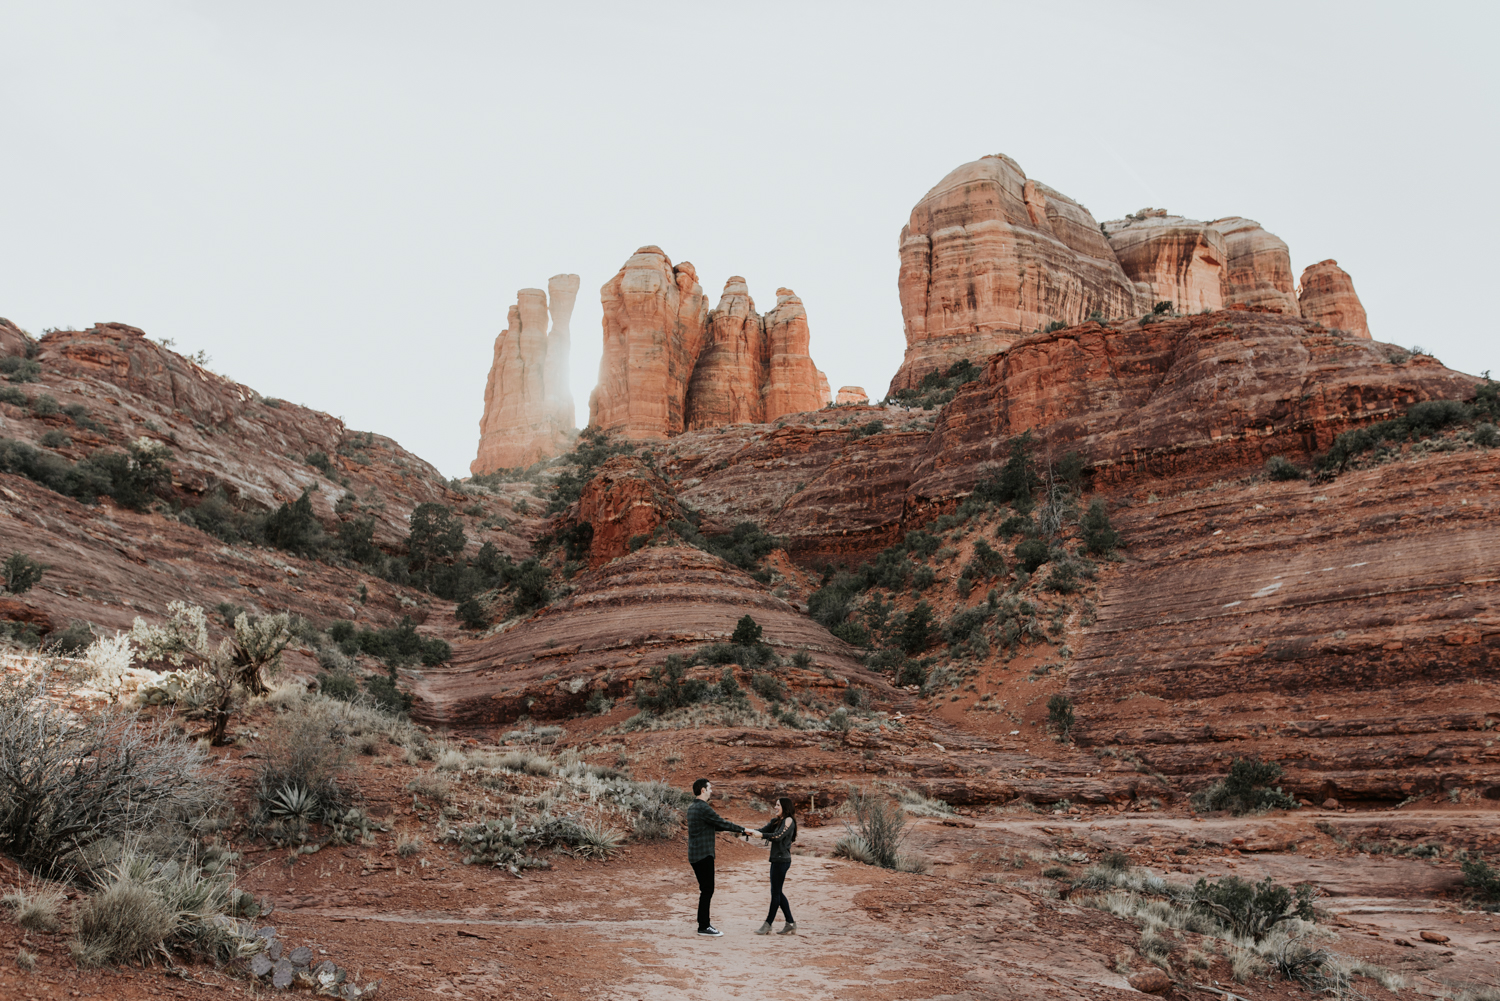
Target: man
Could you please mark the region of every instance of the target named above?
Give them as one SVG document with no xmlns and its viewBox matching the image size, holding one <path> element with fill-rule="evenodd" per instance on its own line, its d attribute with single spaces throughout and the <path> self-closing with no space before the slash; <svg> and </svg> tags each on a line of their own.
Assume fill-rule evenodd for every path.
<svg viewBox="0 0 1500 1001">
<path fill-rule="evenodd" d="M 699 778 L 694 781 L 692 788 L 695 799 L 686 812 L 688 832 L 689 860 L 698 882 L 700 890 L 697 916 L 699 936 L 721 936 L 722 932 L 711 925 L 710 918 L 710 902 L 715 890 L 715 831 L 725 831 L 762 837 L 759 831 L 750 830 L 721 818 L 708 802 L 712 794 L 712 783 L 707 779 Z"/>
</svg>

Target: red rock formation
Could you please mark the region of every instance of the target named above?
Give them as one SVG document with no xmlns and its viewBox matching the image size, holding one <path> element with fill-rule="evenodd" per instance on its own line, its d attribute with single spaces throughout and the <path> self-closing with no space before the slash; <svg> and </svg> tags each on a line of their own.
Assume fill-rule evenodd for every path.
<svg viewBox="0 0 1500 1001">
<path fill-rule="evenodd" d="M 769 351 L 762 318 L 756 311 L 744 278 L 735 275 L 727 280 L 718 307 L 708 314 L 708 345 L 694 367 L 688 393 L 686 427 L 695 428 L 740 423 L 761 423 L 767 419 L 763 392 L 769 373 Z"/>
<path fill-rule="evenodd" d="M 1223 301 L 1226 306 L 1237 304 L 1266 307 L 1293 316 L 1301 316 L 1294 288 L 1294 279 L 1287 245 L 1277 237 L 1263 229 L 1258 222 L 1240 217 L 1228 217 L 1212 221 L 1209 225 L 1224 234 L 1226 254 Z"/>
<path fill-rule="evenodd" d="M 650 537 L 661 524 L 684 516 L 666 482 L 634 455 L 622 455 L 606 460 L 585 487 L 579 502 L 577 521 L 592 526 L 590 564 L 596 566 L 628 553 L 630 540 L 639 536 Z"/>
<path fill-rule="evenodd" d="M 1298 293 L 1298 299 L 1302 315 L 1331 329 L 1341 330 L 1358 337 L 1371 338 L 1365 311 L 1353 286 L 1351 277 L 1338 266 L 1336 260 L 1328 259 L 1309 266 L 1303 272 Z"/>
<path fill-rule="evenodd" d="M 635 681 L 671 654 L 689 654 L 700 645 L 728 639 L 740 617 L 750 613 L 764 630 L 764 639 L 784 658 L 803 648 L 815 656 L 814 670 L 783 669 L 782 677 L 802 672 L 812 681 L 825 667 L 869 688 L 881 699 L 893 695 L 888 682 L 863 667 L 859 651 L 842 642 L 744 572 L 717 557 L 691 546 L 647 547 L 576 578 L 577 590 L 536 616 L 502 633 L 456 649 L 452 666 L 425 671 L 413 688 L 418 700 L 412 716 L 426 723 L 506 723 L 527 712 L 542 718 L 580 711 L 595 689 L 616 697 L 628 695 Z"/>
<path fill-rule="evenodd" d="M 0 318 L 0 355 L 24 355 L 35 343 L 30 336 L 6 318 Z"/>
<path fill-rule="evenodd" d="M 604 345 L 598 384 L 590 397 L 590 424 L 635 439 L 663 438 L 683 431 L 688 383 L 705 342 L 707 304 L 693 266 L 686 262 L 674 267 L 665 253 L 653 245 L 637 249 L 613 279 L 602 287 Z"/>
<path fill-rule="evenodd" d="M 868 403 L 868 395 L 862 387 L 854 386 L 844 386 L 839 389 L 835 402 L 840 405 L 849 404 L 863 404 Z"/>
<path fill-rule="evenodd" d="M 820 386 L 819 373 L 809 355 L 810 335 L 806 312 L 801 300 L 789 288 L 777 288 L 777 306 L 765 316 L 766 339 L 769 350 L 768 380 L 764 391 L 765 421 L 772 421 L 789 414 L 820 410 L 827 402 L 825 378 Z"/>
<path fill-rule="evenodd" d="M 495 339 L 493 363 L 487 380 L 478 455 L 471 465 L 472 474 L 485 474 L 497 469 L 525 467 L 566 450 L 572 441 L 573 405 L 568 385 L 569 321 L 579 280 L 577 275 L 558 275 L 548 282 L 557 298 L 553 332 L 548 336 L 548 296 L 541 289 L 524 289 L 519 292 L 517 304 L 509 309 L 507 328 Z"/>
<path fill-rule="evenodd" d="M 834 402 L 834 395 L 827 377 L 825 373 L 821 370 L 817 370 L 819 396 L 824 407 Z"/>
<path fill-rule="evenodd" d="M 1148 306 L 1160 301 L 1172 301 L 1175 312 L 1186 313 L 1222 309 L 1224 269 L 1227 254 L 1224 234 L 1206 223 L 1167 214 L 1165 210 L 1148 208 L 1126 218 L 1103 223 L 1109 242 L 1126 274 L 1143 292 Z"/>
<path fill-rule="evenodd" d="M 1020 335 L 1057 320 L 1075 324 L 1097 310 L 1110 317 L 1136 313 L 1136 292 L 1089 212 L 1068 197 L 1028 178 L 1009 157 L 995 155 L 958 167 L 917 203 L 901 235 L 899 288 L 907 343 L 905 359 L 889 389 L 913 388 L 925 374 L 966 358 L 977 361 L 1009 347 Z"/>
</svg>

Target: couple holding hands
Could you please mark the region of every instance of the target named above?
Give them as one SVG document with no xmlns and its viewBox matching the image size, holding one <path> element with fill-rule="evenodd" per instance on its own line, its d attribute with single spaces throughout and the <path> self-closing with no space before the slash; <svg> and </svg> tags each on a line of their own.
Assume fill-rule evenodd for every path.
<svg viewBox="0 0 1500 1001">
<path fill-rule="evenodd" d="M 724 819 L 707 803 L 712 794 L 712 782 L 701 777 L 692 784 L 694 800 L 686 812 L 689 858 L 700 888 L 697 918 L 699 936 L 722 936 L 710 922 L 710 904 L 715 888 L 715 837 L 717 831 L 727 831 L 764 840 L 770 844 L 770 908 L 765 921 L 756 933 L 762 935 L 769 934 L 778 909 L 784 913 L 785 924 L 778 934 L 795 934 L 796 924 L 783 891 L 784 882 L 791 863 L 791 844 L 796 840 L 797 828 L 792 801 L 784 797 L 778 800 L 771 821 L 759 829 L 748 829 Z"/>
</svg>

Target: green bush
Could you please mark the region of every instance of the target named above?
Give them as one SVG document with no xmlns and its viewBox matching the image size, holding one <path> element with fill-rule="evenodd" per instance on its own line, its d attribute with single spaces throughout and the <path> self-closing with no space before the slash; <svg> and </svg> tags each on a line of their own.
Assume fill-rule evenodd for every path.
<svg viewBox="0 0 1500 1001">
<path fill-rule="evenodd" d="M 1500 902 L 1500 872 L 1481 859 L 1473 859 L 1463 862 L 1464 885 L 1474 890 L 1477 896 L 1489 902 Z"/>
<path fill-rule="evenodd" d="M 366 680 L 366 691 L 380 708 L 389 713 L 403 713 L 409 711 L 413 703 L 413 699 L 411 695 L 399 689 L 394 678 L 388 675 L 376 675 Z"/>
<path fill-rule="evenodd" d="M 91 624 L 76 619 L 70 621 L 68 626 L 49 635 L 47 639 L 47 647 L 61 655 L 70 656 L 80 654 L 90 646 L 97 638 L 93 632 Z"/>
<path fill-rule="evenodd" d="M 15 355 L 11 355 L 0 358 L 0 373 L 4 374 L 10 382 L 17 383 L 36 382 L 41 372 L 41 366 L 34 360 Z"/>
<path fill-rule="evenodd" d="M 1500 432 L 1494 424 L 1488 423 L 1481 423 L 1474 428 L 1473 438 L 1476 444 L 1486 448 L 1492 448 L 1500 443 Z"/>
<path fill-rule="evenodd" d="M 40 582 L 49 566 L 41 563 L 20 552 L 13 552 L 0 566 L 0 574 L 3 578 L 5 592 L 12 594 L 23 594 Z"/>
<path fill-rule="evenodd" d="M 1030 510 L 1033 494 L 1042 484 L 1031 454 L 1035 444 L 1032 432 L 1028 430 L 1012 439 L 1010 455 L 1005 464 L 997 474 L 976 484 L 970 498 L 983 503 L 1013 504 L 1017 511 L 1024 513 Z"/>
<path fill-rule="evenodd" d="M 1303 478 L 1303 471 L 1284 456 L 1276 455 L 1267 460 L 1265 467 L 1265 471 L 1268 478 L 1274 481 L 1286 481 L 1299 480 Z"/>
<path fill-rule="evenodd" d="M 326 452 L 319 450 L 306 455 L 306 463 L 330 478 L 334 478 L 336 474 L 330 459 Z"/>
<path fill-rule="evenodd" d="M 710 685 L 702 679 L 684 677 L 689 666 L 685 659 L 677 655 L 669 655 L 664 663 L 651 668 L 648 679 L 637 680 L 634 690 L 634 700 L 638 708 L 645 712 L 657 715 L 702 701 L 708 694 Z"/>
<path fill-rule="evenodd" d="M 908 655 L 919 653 L 929 645 L 935 633 L 933 611 L 927 601 L 922 600 L 910 612 L 906 613 L 905 618 L 897 635 L 897 646 Z"/>
<path fill-rule="evenodd" d="M 1068 737 L 1076 722 L 1071 698 L 1060 693 L 1050 696 L 1047 705 L 1049 722 L 1065 740 Z"/>
<path fill-rule="evenodd" d="M 1043 540 L 1035 538 L 1026 538 L 1014 548 L 1014 555 L 1024 570 L 1028 573 L 1035 573 L 1038 568 L 1050 559 L 1050 549 Z"/>
<path fill-rule="evenodd" d="M 1255 758 L 1235 758 L 1226 777 L 1192 796 L 1192 805 L 1201 810 L 1228 810 L 1237 815 L 1261 809 L 1296 809 L 1299 805 L 1294 797 L 1282 792 L 1280 787 L 1270 787 L 1282 774 L 1282 766 Z"/>
<path fill-rule="evenodd" d="M 373 517 L 354 517 L 340 524 L 338 532 L 338 542 L 340 548 L 348 558 L 358 563 L 368 565 L 380 562 L 384 555 L 374 542 L 375 521 Z"/>
<path fill-rule="evenodd" d="M 1088 510 L 1080 521 L 1081 537 L 1085 550 L 1091 554 L 1104 555 L 1114 551 L 1120 545 L 1120 534 L 1112 528 L 1104 499 L 1095 497 L 1090 503 Z"/>
<path fill-rule="evenodd" d="M 308 557 L 316 556 L 326 544 L 324 532 L 313 512 L 310 487 L 294 502 L 284 503 L 266 519 L 264 529 L 265 540 L 272 546 Z"/>
<path fill-rule="evenodd" d="M 45 447 L 54 449 L 71 447 L 73 443 L 71 437 L 65 432 L 59 429 L 52 429 L 43 434 L 40 440 L 40 444 Z"/>
<path fill-rule="evenodd" d="M 1294 890 L 1277 884 L 1269 877 L 1257 884 L 1230 876 L 1213 883 L 1201 878 L 1194 887 L 1194 908 L 1208 914 L 1225 929 L 1259 943 L 1281 922 L 1294 918 L 1310 922 L 1315 920 L 1312 886 L 1304 885 Z"/>
<path fill-rule="evenodd" d="M 455 615 L 466 628 L 477 630 L 487 628 L 490 622 L 489 616 L 483 604 L 476 597 L 469 597 L 458 604 L 455 611 Z"/>
<path fill-rule="evenodd" d="M 20 407 L 29 406 L 31 399 L 24 391 L 8 386 L 0 387 L 0 402 Z"/>
<path fill-rule="evenodd" d="M 763 628 L 747 613 L 738 622 L 730 640 L 733 645 L 752 645 L 760 642 L 763 634 Z"/>
<path fill-rule="evenodd" d="M 316 676 L 318 691 L 323 695 L 343 701 L 351 701 L 359 695 L 361 690 L 357 679 L 345 671 L 335 670 L 327 673 L 319 672 Z"/>
<path fill-rule="evenodd" d="M 599 465 L 617 455 L 634 453 L 634 448 L 624 441 L 612 441 L 607 432 L 591 425 L 581 432 L 573 450 L 557 460 L 558 465 L 565 467 L 553 482 L 547 515 L 559 514 L 580 499 L 583 489 Z"/>
<path fill-rule="evenodd" d="M 926 409 L 944 406 L 953 399 L 961 387 L 980 378 L 984 370 L 967 359 L 962 359 L 943 370 L 926 373 L 916 388 L 898 390 L 888 398 L 888 402 L 896 402 L 904 406 Z"/>
</svg>

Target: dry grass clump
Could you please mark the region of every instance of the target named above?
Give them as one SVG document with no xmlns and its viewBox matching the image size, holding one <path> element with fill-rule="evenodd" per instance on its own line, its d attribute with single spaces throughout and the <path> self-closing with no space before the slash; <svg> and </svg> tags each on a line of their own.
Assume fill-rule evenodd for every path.
<svg viewBox="0 0 1500 1001">
<path fill-rule="evenodd" d="M 919 855 L 905 852 L 906 824 L 906 811 L 898 801 L 868 790 L 852 788 L 841 811 L 854 818 L 855 824 L 845 823 L 846 833 L 834 846 L 834 855 L 885 868 L 911 872 L 930 872 L 930 863 Z"/>
<path fill-rule="evenodd" d="M 424 844 L 424 840 L 420 834 L 404 832 L 397 836 L 396 845 L 396 854 L 402 858 L 408 858 L 420 852 Z"/>
<path fill-rule="evenodd" d="M 0 898 L 0 904 L 9 908 L 16 924 L 25 930 L 44 932 L 55 932 L 60 926 L 59 909 L 65 895 L 57 890 L 40 888 L 30 891 L 18 889 Z"/>
<path fill-rule="evenodd" d="M 37 960 L 37 955 L 23 948 L 19 948 L 17 952 L 15 960 L 17 967 L 23 970 L 30 971 L 36 968 Z"/>
<path fill-rule="evenodd" d="M 448 779 L 433 771 L 420 774 L 408 784 L 407 790 L 440 804 L 447 804 L 454 792 L 454 784 Z"/>
</svg>

